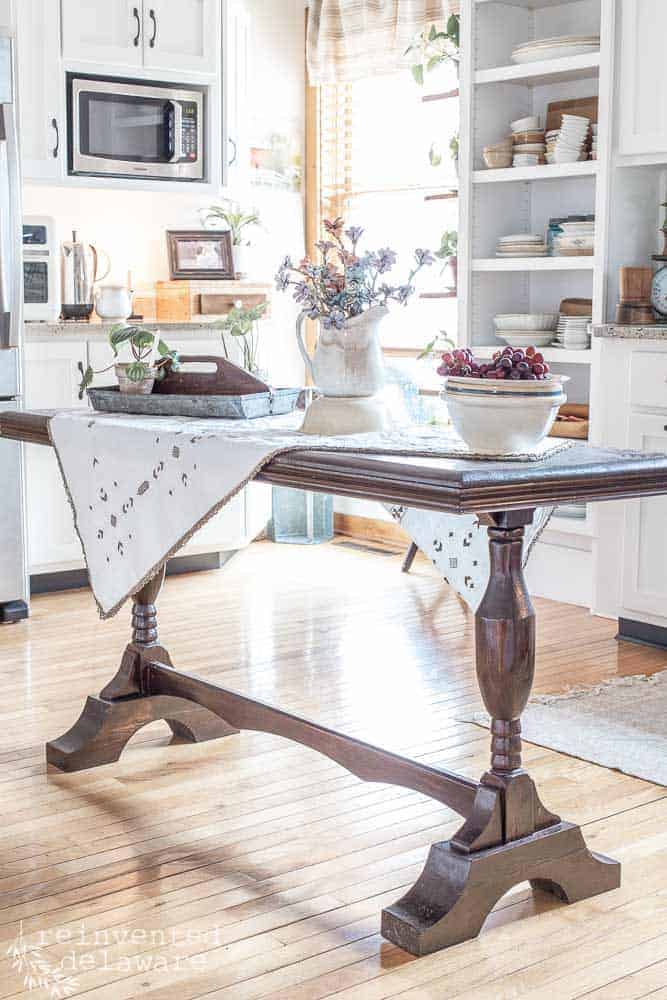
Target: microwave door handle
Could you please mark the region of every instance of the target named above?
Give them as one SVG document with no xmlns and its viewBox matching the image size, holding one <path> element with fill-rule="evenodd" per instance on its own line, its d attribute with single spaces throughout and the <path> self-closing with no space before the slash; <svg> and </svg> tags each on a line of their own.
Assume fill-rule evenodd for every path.
<svg viewBox="0 0 667 1000">
<path fill-rule="evenodd" d="M 182 123 L 182 108 L 180 102 L 176 101 L 169 101 L 169 137 L 167 149 L 168 162 L 179 162 L 183 144 L 182 141 L 183 128 Z"/>
</svg>

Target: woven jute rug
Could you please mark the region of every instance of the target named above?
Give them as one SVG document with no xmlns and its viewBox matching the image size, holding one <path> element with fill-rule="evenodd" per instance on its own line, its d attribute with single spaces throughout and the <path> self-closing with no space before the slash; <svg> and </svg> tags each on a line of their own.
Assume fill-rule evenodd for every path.
<svg viewBox="0 0 667 1000">
<path fill-rule="evenodd" d="M 531 700 L 522 717 L 522 738 L 529 742 L 610 768 L 667 787 L 667 670 L 650 676 L 639 675 L 614 679 L 593 687 L 574 689 L 562 695 L 536 696 Z M 476 713 L 469 721 L 488 727 L 489 719 L 485 713 Z"/>
</svg>

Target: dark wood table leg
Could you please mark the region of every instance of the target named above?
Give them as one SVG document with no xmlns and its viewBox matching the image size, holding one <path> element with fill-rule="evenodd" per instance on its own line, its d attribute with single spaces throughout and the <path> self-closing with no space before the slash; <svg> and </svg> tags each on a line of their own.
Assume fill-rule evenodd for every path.
<svg viewBox="0 0 667 1000">
<path fill-rule="evenodd" d="M 423 955 L 476 936 L 495 903 L 514 885 L 525 881 L 570 903 L 620 886 L 620 864 L 587 849 L 579 826 L 562 821 L 543 806 L 531 778 L 521 765 L 521 715 L 530 695 L 533 680 L 535 651 L 535 616 L 523 576 L 521 562 L 524 527 L 532 518 L 531 510 L 497 514 L 489 518 L 490 580 L 475 620 L 477 674 L 483 699 L 491 719 L 491 766 L 481 779 L 473 810 L 451 841 L 433 845 L 421 877 L 403 898 L 383 911 L 382 935 L 414 955 Z M 495 803 L 498 793 L 501 797 L 502 823 L 498 823 Z"/>
<path fill-rule="evenodd" d="M 144 664 L 150 660 L 172 665 L 168 653 L 158 642 L 156 601 L 164 579 L 163 569 L 135 595 L 132 619 L 132 638 L 125 650 L 117 673 L 100 693 L 99 697 L 89 696 L 77 722 L 64 734 L 46 745 L 47 763 L 63 771 L 75 771 L 117 761 L 130 738 L 143 726 L 156 720 L 165 720 L 176 737 L 193 742 L 200 742 L 239 732 L 205 708 L 181 698 L 163 695 L 144 695 L 142 683 Z"/>
</svg>

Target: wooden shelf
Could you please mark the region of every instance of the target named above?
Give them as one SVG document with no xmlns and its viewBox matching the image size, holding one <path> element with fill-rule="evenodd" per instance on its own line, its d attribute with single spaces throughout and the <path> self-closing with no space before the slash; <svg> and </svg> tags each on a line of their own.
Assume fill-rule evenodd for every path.
<svg viewBox="0 0 667 1000">
<path fill-rule="evenodd" d="M 444 200 L 457 199 L 459 195 L 458 190 L 451 190 L 445 192 L 439 193 L 435 193 L 424 196 L 424 201 Z"/>
<path fill-rule="evenodd" d="M 553 347 L 542 347 L 537 348 L 549 364 L 573 364 L 590 365 L 592 358 L 592 350 L 570 350 Z M 486 358 L 491 358 L 494 352 L 502 349 L 506 346 L 505 342 L 498 341 L 495 345 L 470 345 L 475 357 Z"/>
<path fill-rule="evenodd" d="M 424 103 L 459 98 L 459 89 L 457 88 L 447 92 L 435 93 L 422 96 L 422 102 Z"/>
<path fill-rule="evenodd" d="M 480 169 L 473 171 L 472 177 L 473 183 L 501 183 L 544 180 L 558 180 L 570 177 L 593 176 L 598 173 L 598 161 L 587 160 L 568 163 L 494 169 Z"/>
<path fill-rule="evenodd" d="M 443 292 L 424 292 L 419 294 L 419 299 L 451 299 L 457 297 L 457 292 L 454 288 Z"/>
<path fill-rule="evenodd" d="M 487 84 L 499 82 L 509 82 L 532 86 L 546 83 L 593 78 L 599 76 L 600 52 L 596 52 L 549 60 L 539 60 L 522 64 L 515 64 L 477 71 L 473 79 L 476 84 Z"/>
<path fill-rule="evenodd" d="M 595 256 L 569 256 L 566 257 L 477 258 L 472 261 L 472 272 L 527 272 L 593 270 L 595 266 Z"/>
</svg>

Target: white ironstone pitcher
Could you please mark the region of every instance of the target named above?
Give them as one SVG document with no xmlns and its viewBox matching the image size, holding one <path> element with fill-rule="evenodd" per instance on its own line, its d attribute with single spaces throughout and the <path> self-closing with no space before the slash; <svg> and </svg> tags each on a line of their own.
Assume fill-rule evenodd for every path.
<svg viewBox="0 0 667 1000">
<path fill-rule="evenodd" d="M 303 339 L 302 328 L 306 313 L 302 311 L 297 321 L 297 340 L 301 353 L 315 385 L 327 397 L 371 397 L 385 386 L 384 363 L 378 335 L 379 324 L 388 313 L 387 306 L 374 306 L 369 310 L 347 320 L 344 329 L 326 329 L 320 323 L 320 332 L 312 360 L 308 353 Z"/>
</svg>

